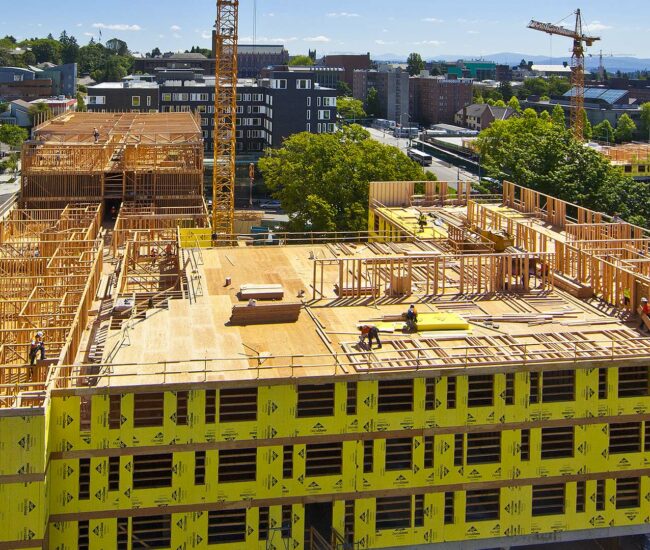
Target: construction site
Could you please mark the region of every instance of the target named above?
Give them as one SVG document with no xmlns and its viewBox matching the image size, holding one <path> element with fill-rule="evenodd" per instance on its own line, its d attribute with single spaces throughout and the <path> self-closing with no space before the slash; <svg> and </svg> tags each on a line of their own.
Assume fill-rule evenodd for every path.
<svg viewBox="0 0 650 550">
<path fill-rule="evenodd" d="M 466 550 L 615 538 L 646 533 L 650 522 L 650 322 L 650 234 L 645 229 L 505 181 L 501 195 L 475 195 L 471 182 L 370 182 L 367 230 L 350 233 L 275 233 L 268 238 L 239 233 L 256 214 L 238 214 L 234 208 L 237 0 L 219 0 L 216 29 L 215 152 L 212 210 L 203 197 L 203 142 L 195 113 L 68 113 L 39 124 L 22 150 L 22 185 L 19 200 L 0 220 L 0 549 L 288 549 L 325 550 L 416 548 Z M 567 35 L 568 30 L 533 22 L 535 29 Z"/>
</svg>

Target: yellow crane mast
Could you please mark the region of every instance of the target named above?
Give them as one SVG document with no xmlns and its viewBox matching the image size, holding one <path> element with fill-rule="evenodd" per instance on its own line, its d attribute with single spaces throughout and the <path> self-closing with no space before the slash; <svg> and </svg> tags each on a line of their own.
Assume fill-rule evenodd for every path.
<svg viewBox="0 0 650 550">
<path fill-rule="evenodd" d="M 577 9 L 574 13 L 576 17 L 575 30 L 568 29 L 559 25 L 532 20 L 527 27 L 552 35 L 564 36 L 573 39 L 572 60 L 572 82 L 573 90 L 571 99 L 570 122 L 575 138 L 584 141 L 584 121 L 583 117 L 585 86 L 585 46 L 589 47 L 601 38 L 583 35 L 581 10 Z"/>
<path fill-rule="evenodd" d="M 238 70 L 237 56 L 239 0 L 217 0 L 216 36 L 216 64 L 214 126 L 214 152 L 212 230 L 218 239 L 229 239 L 234 232 L 234 200 L 235 178 L 237 77 Z"/>
</svg>

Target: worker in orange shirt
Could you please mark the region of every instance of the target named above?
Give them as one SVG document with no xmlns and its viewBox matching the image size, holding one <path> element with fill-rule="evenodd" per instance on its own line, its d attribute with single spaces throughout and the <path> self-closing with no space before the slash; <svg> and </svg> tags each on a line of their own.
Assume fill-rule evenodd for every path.
<svg viewBox="0 0 650 550">
<path fill-rule="evenodd" d="M 650 323 L 650 306 L 646 297 L 642 297 L 641 300 L 641 304 L 638 311 L 641 316 L 641 323 L 639 327 L 640 330 L 647 330 L 647 323 Z"/>
</svg>

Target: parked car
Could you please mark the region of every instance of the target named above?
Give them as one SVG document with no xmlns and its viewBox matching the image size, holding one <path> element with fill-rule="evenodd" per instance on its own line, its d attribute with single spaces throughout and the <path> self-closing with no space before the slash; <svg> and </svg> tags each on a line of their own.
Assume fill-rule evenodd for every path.
<svg viewBox="0 0 650 550">
<path fill-rule="evenodd" d="M 259 206 L 261 209 L 266 210 L 278 210 L 282 207 L 280 201 L 274 200 L 265 200 L 267 201 L 262 201 Z"/>
</svg>

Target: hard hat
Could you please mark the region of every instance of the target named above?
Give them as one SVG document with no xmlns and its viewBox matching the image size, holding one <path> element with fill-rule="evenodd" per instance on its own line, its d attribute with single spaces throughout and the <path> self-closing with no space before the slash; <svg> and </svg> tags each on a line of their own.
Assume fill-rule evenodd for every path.
<svg viewBox="0 0 650 550">
<path fill-rule="evenodd" d="M 41 331 L 39 331 L 35 334 L 39 337 L 42 337 L 43 336 L 43 332 Z"/>
<path fill-rule="evenodd" d="M 645 297 L 644 297 L 640 299 L 642 300 L 640 301 L 644 302 L 648 302 L 648 299 Z"/>
</svg>

